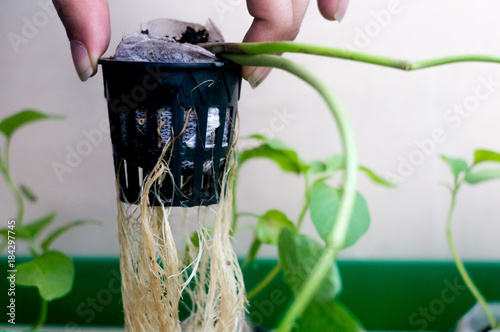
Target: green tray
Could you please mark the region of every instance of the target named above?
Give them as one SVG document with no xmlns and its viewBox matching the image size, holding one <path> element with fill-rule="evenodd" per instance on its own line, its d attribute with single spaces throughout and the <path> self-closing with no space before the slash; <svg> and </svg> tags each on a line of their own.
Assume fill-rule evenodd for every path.
<svg viewBox="0 0 500 332">
<path fill-rule="evenodd" d="M 474 303 L 473 298 L 465 288 L 452 262 L 350 261 L 340 261 L 339 266 L 343 281 L 343 289 L 340 299 L 361 321 L 367 330 L 446 330 L 452 328 L 459 317 L 465 313 Z M 119 262 L 117 258 L 74 258 L 75 268 L 75 281 L 73 291 L 65 297 L 50 303 L 47 324 L 63 326 L 67 331 L 76 331 L 80 327 L 118 327 L 123 325 L 123 317 L 120 288 Z M 249 315 L 255 322 L 263 326 L 271 327 L 275 325 L 293 297 L 291 290 L 284 282 L 284 276 L 280 273 L 270 285 L 250 302 Z M 471 262 L 466 265 L 477 284 L 489 301 L 500 301 L 500 262 Z M 39 308 L 39 301 L 35 288 L 18 287 L 16 291 L 16 324 L 29 324 L 36 320 Z M 273 268 L 276 260 L 259 260 L 244 270 L 246 286 L 250 291 Z M 3 278 L 2 296 L 0 296 L 0 307 L 7 308 L 7 279 Z M 0 266 L 3 271 L 7 270 L 7 258 L 0 258 Z M 0 319 L 2 325 L 7 323 L 7 316 L 3 314 Z"/>
</svg>

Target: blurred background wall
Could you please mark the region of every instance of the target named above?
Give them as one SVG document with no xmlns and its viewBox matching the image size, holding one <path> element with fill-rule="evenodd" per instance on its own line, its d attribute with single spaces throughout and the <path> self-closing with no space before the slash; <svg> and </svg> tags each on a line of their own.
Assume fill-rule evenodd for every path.
<svg viewBox="0 0 500 332">
<path fill-rule="evenodd" d="M 475 148 L 500 150 L 500 65 L 471 63 L 452 65 L 410 73 L 348 61 L 296 55 L 288 55 L 321 76 L 332 88 L 348 112 L 356 134 L 360 162 L 385 175 L 396 174 L 401 178 L 396 189 L 376 187 L 360 174 L 359 190 L 367 199 L 373 217 L 370 231 L 354 246 L 342 253 L 342 257 L 353 259 L 445 259 L 449 257 L 444 230 L 450 195 L 438 182 L 451 180 L 448 170 L 438 156 L 444 154 L 471 159 Z M 21 34 L 24 25 L 52 5 L 49 0 L 7 0 L 0 2 L 0 74 L 1 118 L 25 108 L 34 108 L 45 112 L 65 115 L 66 120 L 40 122 L 20 130 L 12 142 L 11 163 L 14 180 L 31 186 L 40 199 L 38 203 L 27 206 L 26 221 L 58 210 L 57 224 L 81 218 L 94 218 L 104 221 L 103 227 L 88 226 L 71 231 L 57 241 L 54 246 L 76 256 L 118 256 L 114 178 L 110 140 L 106 134 L 78 164 L 58 179 L 53 169 L 53 162 L 64 163 L 68 153 L 86 139 L 86 132 L 99 130 L 101 121 L 108 121 L 100 72 L 86 83 L 80 82 L 73 67 L 66 35 L 58 18 L 50 15 L 24 43 L 15 48 L 9 43 L 8 33 Z M 312 2 L 297 41 L 345 48 L 412 60 L 466 53 L 500 54 L 500 2 L 493 0 L 470 1 L 462 0 L 377 0 L 367 1 L 353 0 L 342 24 L 324 21 Z M 303 159 L 310 160 L 340 152 L 338 132 L 323 102 L 310 87 L 285 73 L 275 70 L 265 82 L 255 90 L 244 84 L 240 103 L 241 135 L 265 132 L 284 141 L 297 150 Z M 202 23 L 211 17 L 230 41 L 241 41 L 251 22 L 244 0 L 212 0 L 156 1 L 110 0 L 112 39 L 107 55 L 111 55 L 123 35 L 135 31 L 141 23 L 154 18 L 166 17 Z M 464 188 L 459 197 L 455 221 L 455 236 L 459 250 L 468 259 L 498 259 L 500 224 L 500 181 Z M 238 193 L 240 210 L 262 213 L 271 208 L 283 209 L 294 220 L 301 204 L 302 180 L 292 175 L 283 175 L 272 162 L 261 160 L 244 165 Z M 0 180 L 0 226 L 4 228 L 7 219 L 15 216 L 16 206 L 4 182 Z M 235 244 L 238 254 L 245 254 L 252 238 L 247 230 L 237 236 Z M 417 155 L 425 157 L 410 168 L 402 166 Z M 316 236 L 309 219 L 304 223 L 308 233 Z M 490 92 L 486 98 L 477 99 L 477 89 Z M 272 248 L 266 248 L 261 254 L 269 256 L 276 255 Z M 432 141 L 435 130 L 441 133 L 439 140 Z M 460 114 L 454 111 L 460 107 L 466 110 Z M 253 219 L 243 219 L 241 223 L 251 223 Z"/>
</svg>

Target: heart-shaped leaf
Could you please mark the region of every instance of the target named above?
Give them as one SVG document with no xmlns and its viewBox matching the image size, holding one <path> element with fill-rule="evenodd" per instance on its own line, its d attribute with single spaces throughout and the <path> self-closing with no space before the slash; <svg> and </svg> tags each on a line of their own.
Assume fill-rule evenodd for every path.
<svg viewBox="0 0 500 332">
<path fill-rule="evenodd" d="M 39 256 L 35 257 L 33 261 L 27 262 L 17 266 L 16 284 L 24 286 L 33 286 L 37 287 L 42 298 L 48 301 L 63 297 L 71 291 L 73 285 L 74 271 L 73 263 L 70 257 L 60 252 L 54 251 L 49 251 Z"/>
<path fill-rule="evenodd" d="M 318 233 L 323 240 L 328 241 L 328 237 L 334 225 L 341 198 L 341 191 L 331 187 L 324 183 L 318 183 L 313 187 L 312 191 L 310 207 L 310 213 L 312 221 Z M 370 224 L 370 217 L 367 203 L 361 194 L 357 193 L 345 241 L 342 248 L 346 248 L 352 245 L 363 235 L 367 232 Z"/>
<path fill-rule="evenodd" d="M 304 283 L 309 277 L 317 263 L 323 253 L 324 249 L 319 243 L 310 237 L 296 234 L 292 229 L 284 228 L 281 233 L 279 239 L 279 260 L 286 277 L 294 292 L 298 292 Z M 325 301 L 334 299 L 341 289 L 341 284 L 340 275 L 336 265 L 332 260 L 332 264 L 327 274 L 320 287 L 321 291 L 316 294 L 315 298 L 319 301 Z"/>
</svg>

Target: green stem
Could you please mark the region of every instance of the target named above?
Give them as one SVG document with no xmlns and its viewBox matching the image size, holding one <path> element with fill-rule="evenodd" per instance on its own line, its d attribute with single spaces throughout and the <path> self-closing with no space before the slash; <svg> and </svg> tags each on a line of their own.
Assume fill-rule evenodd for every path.
<svg viewBox="0 0 500 332">
<path fill-rule="evenodd" d="M 280 262 L 278 263 L 272 271 L 268 274 L 264 280 L 247 295 L 247 299 L 249 300 L 259 293 L 263 289 L 272 281 L 281 268 Z M 310 194 L 306 193 L 303 205 L 301 210 L 299 216 L 297 223 L 297 231 L 299 231 L 307 211 L 309 207 L 310 199 L 309 195 Z M 306 188 L 308 188 L 308 184 L 306 180 Z M 247 261 L 247 264 L 243 264 L 245 267 L 248 263 Z M 256 217 L 260 217 L 257 214 Z M 240 216 L 242 215 L 244 214 L 240 214 Z"/>
<path fill-rule="evenodd" d="M 277 264 L 263 280 L 253 289 L 247 295 L 247 299 L 250 300 L 263 290 L 274 278 L 279 272 L 281 270 L 281 266 L 279 262 Z"/>
<path fill-rule="evenodd" d="M 456 203 L 456 196 L 461 184 L 460 182 L 455 184 L 452 194 L 451 202 L 448 214 L 446 226 L 446 235 L 450 251 L 452 255 L 453 259 L 461 277 L 466 285 L 470 291 L 482 308 L 487 318 L 491 328 L 494 329 L 497 327 L 495 318 L 490 309 L 484 297 L 474 283 L 472 279 L 466 269 L 463 262 L 460 257 L 454 243 L 452 236 L 452 218 Z"/>
<path fill-rule="evenodd" d="M 336 98 L 329 90 L 327 85 L 303 67 L 289 60 L 273 55 L 234 55 L 222 54 L 228 59 L 241 65 L 270 67 L 283 69 L 297 76 L 312 86 L 325 100 L 338 126 L 346 159 L 346 168 L 344 182 L 344 190 L 336 218 L 336 222 L 329 235 L 325 250 L 310 275 L 297 295 L 278 327 L 279 332 L 289 331 L 297 318 L 301 315 L 312 299 L 329 270 L 333 261 L 344 243 L 355 199 L 358 166 L 354 136 L 345 112 L 339 107 Z"/>
<path fill-rule="evenodd" d="M 303 205 L 301 210 L 299 216 L 297 223 L 297 231 L 301 230 L 300 229 L 310 204 L 310 199 L 307 187 L 306 188 L 306 194 L 305 196 Z"/>
<path fill-rule="evenodd" d="M 249 212 L 240 212 L 242 213 L 237 213 L 238 218 L 239 217 L 243 217 L 244 216 L 257 218 L 257 219 L 261 217 L 261 216 L 255 213 Z"/>
<path fill-rule="evenodd" d="M 0 168 L 1 173 L 3 174 L 8 187 L 12 192 L 14 196 L 17 203 L 18 209 L 17 215 L 16 226 L 20 226 L 22 224 L 24 216 L 24 204 L 21 193 L 18 187 L 14 183 L 10 175 L 9 161 L 10 141 L 9 137 L 6 142 L 5 153 L 4 159 L 2 164 Z"/>
<path fill-rule="evenodd" d="M 42 299 L 40 313 L 39 317 L 37 321 L 33 327 L 30 329 L 33 331 L 35 331 L 42 327 L 44 325 L 47 318 L 48 306 L 48 302 L 44 299 Z"/>
<path fill-rule="evenodd" d="M 232 187 L 233 192 L 232 203 L 232 222 L 231 226 L 230 235 L 232 237 L 236 231 L 238 224 L 238 219 L 239 215 L 237 211 L 237 206 L 236 197 L 239 173 L 239 168 L 238 164 L 233 166 L 236 167 L 234 175 L 233 184 L 233 189 Z"/>
<path fill-rule="evenodd" d="M 348 50 L 329 47 L 290 42 L 284 41 L 280 42 L 254 43 L 224 43 L 204 44 L 203 47 L 217 54 L 246 54 L 250 55 L 259 54 L 294 53 L 300 53 L 331 57 L 367 63 L 409 71 L 427 68 L 447 64 L 459 62 L 485 62 L 500 63 L 500 56 L 496 56 L 475 54 L 444 57 L 419 61 L 408 61 L 400 59 L 374 55 Z"/>
</svg>

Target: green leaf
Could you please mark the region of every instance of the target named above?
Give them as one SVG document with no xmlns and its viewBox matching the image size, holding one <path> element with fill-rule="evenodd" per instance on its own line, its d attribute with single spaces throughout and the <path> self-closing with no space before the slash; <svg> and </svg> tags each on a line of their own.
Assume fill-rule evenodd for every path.
<svg viewBox="0 0 500 332">
<path fill-rule="evenodd" d="M 335 155 L 327 158 L 325 163 L 318 161 L 313 161 L 309 166 L 306 173 L 307 181 L 312 185 L 330 178 L 334 172 L 345 168 L 345 160 L 344 156 L 340 155 Z"/>
<path fill-rule="evenodd" d="M 327 158 L 326 161 L 327 168 L 327 172 L 334 172 L 345 168 L 345 157 L 342 155 L 334 155 L 332 156 Z"/>
<path fill-rule="evenodd" d="M 309 182 L 314 185 L 318 182 L 320 182 L 330 178 L 333 173 L 337 171 L 345 168 L 345 157 L 341 155 L 335 155 L 327 158 L 326 163 L 323 163 L 319 161 L 315 161 L 310 164 L 308 170 L 306 174 L 308 176 Z M 372 170 L 365 166 L 359 166 L 359 170 L 364 173 L 376 184 L 392 188 L 396 186 L 377 174 Z M 313 182 L 312 180 L 313 176 L 317 178 Z"/>
<path fill-rule="evenodd" d="M 48 301 L 63 297 L 71 291 L 73 285 L 74 271 L 74 267 L 71 258 L 61 252 L 53 251 L 49 251 L 40 256 L 35 257 L 33 261 L 27 262 L 17 266 L 16 284 L 23 286 L 33 286 L 37 287 L 42 298 Z"/>
<path fill-rule="evenodd" d="M 387 187 L 394 188 L 395 186 L 394 184 L 384 179 L 368 168 L 364 166 L 359 166 L 359 170 L 363 172 L 376 184 L 378 184 Z"/>
<path fill-rule="evenodd" d="M 63 225 L 56 229 L 50 234 L 48 236 L 43 242 L 40 247 L 44 250 L 47 250 L 54 240 L 60 236 L 67 231 L 71 229 L 79 226 L 91 224 L 98 225 L 103 225 L 100 221 L 88 219 L 84 219 L 80 220 L 77 220 L 67 224 Z"/>
<path fill-rule="evenodd" d="M 199 248 L 200 242 L 199 235 L 197 231 L 194 231 L 190 238 L 191 243 L 195 248 Z"/>
<path fill-rule="evenodd" d="M 306 309 L 300 318 L 298 324 L 296 331 L 323 331 L 354 332 L 358 332 L 364 330 L 358 319 L 345 307 L 338 301 L 331 300 L 330 301 L 324 302 L 313 301 Z"/>
<path fill-rule="evenodd" d="M 21 127 L 30 123 L 37 121 L 49 119 L 63 119 L 63 117 L 58 115 L 50 115 L 34 110 L 24 110 L 6 118 L 0 122 L 0 130 L 8 139 L 11 138 L 14 132 Z"/>
<path fill-rule="evenodd" d="M 474 154 L 474 164 L 477 164 L 483 162 L 500 162 L 500 153 L 488 150 L 476 150 Z"/>
<path fill-rule="evenodd" d="M 278 164 L 283 171 L 299 174 L 304 170 L 305 166 L 299 160 L 295 151 L 285 145 L 282 141 L 275 139 L 269 139 L 259 135 L 254 135 L 250 138 L 258 139 L 264 143 L 256 148 L 242 151 L 239 154 L 238 160 L 240 166 L 248 160 L 256 158 L 266 158 Z"/>
<path fill-rule="evenodd" d="M 23 238 L 33 239 L 44 229 L 55 219 L 56 213 L 54 212 L 50 214 L 34 221 L 29 224 L 25 224 L 21 226 L 16 227 L 16 236 Z"/>
<path fill-rule="evenodd" d="M 0 229 L 0 235 L 4 237 L 7 237 L 9 229 L 5 228 L 1 228 L 3 229 Z"/>
<path fill-rule="evenodd" d="M 468 173 L 465 177 L 465 181 L 470 184 L 475 184 L 486 181 L 490 180 L 499 179 L 500 177 L 500 169 L 484 169 L 477 171 Z"/>
<path fill-rule="evenodd" d="M 279 235 L 282 229 L 286 227 L 294 229 L 294 223 L 288 219 L 286 215 L 282 212 L 277 210 L 270 210 L 263 215 L 259 217 L 257 224 L 256 233 L 257 238 L 260 242 L 273 245 L 277 245 L 278 243 Z"/>
<path fill-rule="evenodd" d="M 30 188 L 26 186 L 21 184 L 20 186 L 20 190 L 23 195 L 31 202 L 35 202 L 37 201 L 37 197 Z"/>
<path fill-rule="evenodd" d="M 272 148 L 276 150 L 291 150 L 288 145 L 287 145 L 282 141 L 278 139 L 274 138 L 269 138 L 259 134 L 255 134 L 248 137 L 251 139 L 254 139 L 259 140 L 264 143 L 268 145 Z"/>
<path fill-rule="evenodd" d="M 288 281 L 294 292 L 298 292 L 313 270 L 317 262 L 323 254 L 324 248 L 316 241 L 312 238 L 305 235 L 296 234 L 293 229 L 284 228 L 281 233 L 279 239 L 279 260 Z M 334 299 L 341 289 L 341 285 L 340 274 L 336 265 L 332 260 L 331 266 L 319 289 L 322 290 L 314 296 L 319 301 L 325 301 Z"/>
<path fill-rule="evenodd" d="M 466 170 L 467 170 L 468 166 L 466 161 L 462 159 L 452 158 L 442 155 L 441 154 L 441 159 L 448 164 L 456 180 L 460 174 Z"/>
<path fill-rule="evenodd" d="M 306 172 L 306 176 L 309 178 L 311 178 L 318 174 L 321 174 L 326 172 L 327 168 L 326 164 L 320 161 L 312 161 L 308 166 L 308 168 Z"/>
<path fill-rule="evenodd" d="M 313 187 L 312 191 L 310 207 L 310 215 L 313 223 L 318 233 L 323 240 L 328 241 L 328 237 L 334 225 L 341 197 L 341 191 L 331 187 L 324 183 L 318 183 Z M 363 235 L 367 232 L 370 224 L 370 217 L 367 203 L 361 194 L 357 193 L 348 231 L 346 237 L 345 242 L 342 248 L 346 248 L 352 245 Z"/>
</svg>

